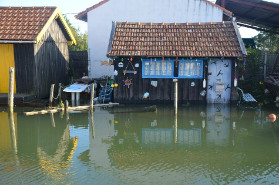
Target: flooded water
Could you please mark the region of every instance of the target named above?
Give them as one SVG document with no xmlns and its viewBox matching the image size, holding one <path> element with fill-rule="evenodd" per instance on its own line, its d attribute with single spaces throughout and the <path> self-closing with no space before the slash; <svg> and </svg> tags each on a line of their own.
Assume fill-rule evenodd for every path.
<svg viewBox="0 0 279 185">
<path fill-rule="evenodd" d="M 0 184 L 121 184 L 279 184 L 279 121 L 271 122 L 266 117 L 271 113 L 279 114 L 278 108 L 243 108 L 221 105 L 205 105 L 192 107 L 180 106 L 177 118 L 173 114 L 173 109 L 168 106 L 159 106 L 157 112 L 137 112 L 115 113 L 136 110 L 120 107 L 114 110 L 108 109 L 96 108 L 92 116 L 89 112 L 80 112 L 70 113 L 68 118 L 60 113 L 34 116 L 24 116 L 22 112 L 16 112 L 12 115 L 5 112 L 0 112 Z"/>
</svg>

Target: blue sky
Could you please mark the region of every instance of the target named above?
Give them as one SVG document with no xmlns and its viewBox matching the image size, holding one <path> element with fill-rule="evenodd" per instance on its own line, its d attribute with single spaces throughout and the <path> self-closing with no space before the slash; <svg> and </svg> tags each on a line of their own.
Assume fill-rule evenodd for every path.
<svg viewBox="0 0 279 185">
<path fill-rule="evenodd" d="M 57 6 L 61 10 L 62 14 L 66 15 L 69 19 L 72 25 L 79 29 L 83 33 L 87 31 L 87 23 L 84 22 L 76 19 L 74 16 L 87 8 L 92 6 L 97 3 L 101 1 L 102 0 L 0 0 L 0 6 Z M 241 27 L 240 30 L 241 35 L 243 38 L 247 38 L 255 36 L 258 32 L 252 29 Z M 267 1 L 279 3 L 279 0 L 265 0 Z M 215 0 L 210 0 L 213 1 Z"/>
</svg>

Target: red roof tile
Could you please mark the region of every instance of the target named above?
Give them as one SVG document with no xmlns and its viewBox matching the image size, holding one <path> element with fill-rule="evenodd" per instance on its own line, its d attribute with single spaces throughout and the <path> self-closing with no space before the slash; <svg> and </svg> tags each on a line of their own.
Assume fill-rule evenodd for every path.
<svg viewBox="0 0 279 185">
<path fill-rule="evenodd" d="M 0 7 L 0 40 L 18 40 L 35 41 L 37 36 L 43 28 L 46 23 L 53 13 L 55 11 L 56 7 Z"/>
<path fill-rule="evenodd" d="M 157 57 L 242 57 L 244 56 L 237 36 L 235 28 L 232 22 L 212 23 L 176 23 L 172 24 L 156 23 L 157 24 L 151 23 L 146 24 L 138 23 L 125 23 L 117 22 L 115 26 L 113 26 L 113 37 L 110 44 L 108 55 L 109 57 L 126 56 Z"/>
</svg>

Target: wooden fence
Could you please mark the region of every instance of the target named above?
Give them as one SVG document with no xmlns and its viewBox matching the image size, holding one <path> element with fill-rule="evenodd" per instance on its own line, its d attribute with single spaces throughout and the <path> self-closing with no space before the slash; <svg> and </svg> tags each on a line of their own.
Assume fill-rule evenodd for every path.
<svg viewBox="0 0 279 185">
<path fill-rule="evenodd" d="M 86 77 L 88 74 L 88 52 L 86 51 L 69 51 L 70 61 L 70 72 L 71 76 L 75 79 L 78 79 L 85 75 Z"/>
</svg>

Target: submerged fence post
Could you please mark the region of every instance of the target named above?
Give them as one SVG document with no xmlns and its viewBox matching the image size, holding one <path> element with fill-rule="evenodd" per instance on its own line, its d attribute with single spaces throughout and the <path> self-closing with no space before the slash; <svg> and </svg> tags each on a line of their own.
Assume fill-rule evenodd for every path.
<svg viewBox="0 0 279 185">
<path fill-rule="evenodd" d="M 50 94 L 49 103 L 49 107 L 52 107 L 53 98 L 54 88 L 55 84 L 52 84 L 50 90 Z"/>
<path fill-rule="evenodd" d="M 174 85 L 174 103 L 175 115 L 177 115 L 178 109 L 178 79 L 173 79 Z"/>
<path fill-rule="evenodd" d="M 91 86 L 91 90 L 90 103 L 90 110 L 93 111 L 94 95 L 94 84 L 93 82 Z"/>
<path fill-rule="evenodd" d="M 15 68 L 11 67 L 9 69 L 9 86 L 8 97 L 8 101 L 9 111 L 12 112 L 13 112 L 14 102 L 14 69 Z"/>
</svg>

